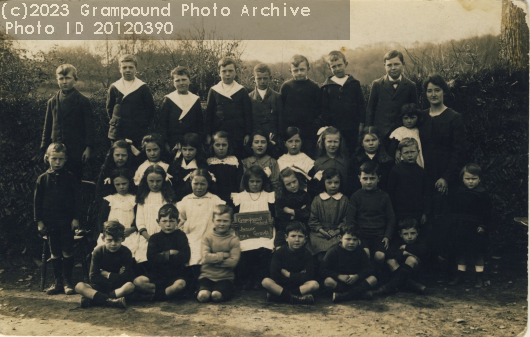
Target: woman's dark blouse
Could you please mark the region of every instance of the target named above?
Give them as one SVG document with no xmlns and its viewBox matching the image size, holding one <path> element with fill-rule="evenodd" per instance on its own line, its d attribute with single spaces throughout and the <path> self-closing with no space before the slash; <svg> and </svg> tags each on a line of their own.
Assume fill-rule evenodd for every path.
<svg viewBox="0 0 530 337">
<path fill-rule="evenodd" d="M 424 110 L 424 122 L 419 128 L 420 137 L 422 142 L 423 153 L 425 164 L 425 168 L 431 180 L 434 182 L 441 178 L 449 182 L 454 180 L 458 175 L 464 164 L 465 158 L 466 133 L 461 115 L 450 108 L 448 108 L 439 115 L 432 118 L 429 114 L 429 109 Z"/>
</svg>

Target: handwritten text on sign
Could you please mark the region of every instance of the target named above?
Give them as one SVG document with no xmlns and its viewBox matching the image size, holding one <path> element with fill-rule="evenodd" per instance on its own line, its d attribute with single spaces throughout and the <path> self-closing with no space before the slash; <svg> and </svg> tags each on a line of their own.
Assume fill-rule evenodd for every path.
<svg viewBox="0 0 530 337">
<path fill-rule="evenodd" d="M 271 239 L 273 236 L 273 230 L 269 223 L 271 216 L 270 211 L 265 211 L 263 212 L 258 212 L 238 213 L 234 215 L 234 220 L 238 227 L 236 232 L 240 240 L 252 239 L 257 238 L 267 238 Z"/>
</svg>

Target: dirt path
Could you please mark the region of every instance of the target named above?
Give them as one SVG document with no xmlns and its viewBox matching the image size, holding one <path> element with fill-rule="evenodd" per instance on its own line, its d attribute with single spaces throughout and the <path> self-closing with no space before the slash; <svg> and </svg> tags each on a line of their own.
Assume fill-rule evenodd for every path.
<svg viewBox="0 0 530 337">
<path fill-rule="evenodd" d="M 80 296 L 48 296 L 37 290 L 38 274 L 37 269 L 16 269 L 0 273 L 0 335 L 67 335 L 71 336 L 94 335 L 154 335 L 241 336 L 456 336 L 516 336 L 523 331 L 527 324 L 527 278 L 525 270 L 521 270 L 510 273 L 500 272 L 492 275 L 492 286 L 482 290 L 476 290 L 470 282 L 454 288 L 436 283 L 430 287 L 428 297 L 405 292 L 371 301 L 360 301 L 342 304 L 332 304 L 329 296 L 319 295 L 314 306 L 296 306 L 266 302 L 264 292 L 239 292 L 232 301 L 220 304 L 201 304 L 192 299 L 160 303 L 133 303 L 126 309 L 97 308 L 81 309 L 79 304 Z"/>
</svg>

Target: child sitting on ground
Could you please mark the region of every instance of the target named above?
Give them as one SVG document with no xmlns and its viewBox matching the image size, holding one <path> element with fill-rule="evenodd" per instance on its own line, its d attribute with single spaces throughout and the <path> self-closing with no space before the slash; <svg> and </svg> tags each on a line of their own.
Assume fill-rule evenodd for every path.
<svg viewBox="0 0 530 337">
<path fill-rule="evenodd" d="M 380 276 L 385 259 L 385 253 L 389 246 L 389 242 L 393 234 L 395 223 L 395 218 L 390 198 L 387 193 L 383 192 L 378 187 L 379 177 L 377 164 L 371 161 L 367 161 L 361 165 L 360 169 L 361 173 L 359 177 L 362 188 L 352 195 L 349 202 L 347 217 L 347 223 L 355 225 L 360 231 L 361 244 L 367 253 L 369 257 L 373 257 L 375 263 L 376 273 L 376 277 Z"/>
<path fill-rule="evenodd" d="M 312 293 L 318 290 L 319 285 L 315 278 L 315 271 L 312 257 L 310 252 L 304 247 L 307 239 L 307 232 L 304 226 L 299 223 L 291 223 L 286 230 L 286 237 L 287 245 L 283 246 L 274 252 L 271 264 L 271 278 L 265 278 L 262 282 L 263 287 L 268 291 L 267 296 L 268 300 L 278 299 L 284 302 L 296 304 L 311 304 L 315 302 Z"/>
<path fill-rule="evenodd" d="M 380 294 L 384 295 L 394 292 L 398 286 L 405 285 L 418 293 L 423 294 L 425 290 L 425 286 L 415 281 L 412 277 L 418 275 L 421 261 L 428 255 L 428 246 L 418 237 L 419 231 L 418 229 L 419 225 L 416 219 L 410 218 L 399 222 L 399 231 L 400 239 L 392 244 L 388 252 L 388 257 L 387 264 L 392 274 L 390 281 L 376 290 L 375 294 Z"/>
<path fill-rule="evenodd" d="M 213 217 L 213 222 L 214 226 L 213 230 L 206 234 L 202 240 L 202 260 L 201 273 L 199 279 L 199 290 L 197 298 L 200 302 L 206 302 L 211 298 L 214 302 L 218 302 L 230 299 L 233 292 L 234 270 L 239 260 L 241 251 L 239 240 L 230 227 L 232 222 L 233 214 L 233 210 L 229 206 L 223 205 L 214 206 Z"/>
<path fill-rule="evenodd" d="M 81 298 L 81 307 L 86 308 L 92 305 L 103 305 L 111 307 L 124 308 L 126 307 L 125 297 L 133 292 L 135 288 L 132 282 L 134 279 L 134 259 L 131 252 L 127 247 L 123 245 L 125 227 L 117 221 L 114 220 L 104 223 L 103 236 L 104 245 L 98 246 L 94 251 L 92 255 L 92 261 L 90 271 L 90 284 L 80 282 L 76 285 L 75 290 L 84 297 Z"/>
<path fill-rule="evenodd" d="M 159 209 L 157 222 L 161 228 L 161 231 L 150 236 L 147 252 L 147 258 L 150 265 L 150 272 L 135 279 L 134 284 L 138 291 L 152 295 L 151 300 L 164 300 L 175 296 L 179 293 L 183 291 L 186 286 L 184 267 L 190 261 L 190 249 L 186 235 L 181 230 L 177 229 L 178 219 L 178 209 L 172 204 L 166 204 Z"/>
<path fill-rule="evenodd" d="M 79 220 L 81 216 L 81 183 L 74 175 L 63 168 L 67 159 L 66 155 L 67 149 L 62 143 L 51 143 L 48 148 L 45 157 L 51 167 L 44 173 L 38 177 L 35 189 L 34 200 L 34 214 L 35 220 L 38 224 L 38 231 L 43 235 L 47 235 L 51 254 L 51 258 L 55 282 L 47 291 L 48 296 L 63 293 L 70 295 L 75 294 L 72 283 L 72 273 L 74 265 L 73 249 L 74 241 L 74 231 L 79 228 Z M 65 277 L 63 281 L 63 266 Z"/>
<path fill-rule="evenodd" d="M 333 302 L 336 303 L 342 301 L 360 298 L 370 299 L 374 296 L 370 290 L 376 285 L 377 280 L 373 275 L 373 269 L 368 256 L 360 245 L 360 242 L 358 229 L 351 225 L 340 226 L 340 242 L 329 249 L 324 258 L 319 272 L 324 279 L 324 284 L 326 288 L 333 291 Z"/>
</svg>

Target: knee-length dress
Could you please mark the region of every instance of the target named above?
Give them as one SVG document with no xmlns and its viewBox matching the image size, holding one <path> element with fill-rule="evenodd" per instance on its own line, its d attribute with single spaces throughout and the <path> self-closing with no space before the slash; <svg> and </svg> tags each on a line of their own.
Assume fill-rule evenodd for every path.
<svg viewBox="0 0 530 337">
<path fill-rule="evenodd" d="M 308 247 L 312 254 L 315 255 L 321 252 L 325 252 L 332 246 L 340 241 L 338 234 L 330 239 L 319 233 L 319 229 L 330 230 L 337 230 L 341 224 L 345 224 L 348 205 L 348 198 L 341 193 L 338 193 L 332 196 L 325 192 L 323 192 L 314 198 L 311 208 L 311 213 L 308 224 L 311 230 L 310 237 L 310 244 Z"/>
<path fill-rule="evenodd" d="M 189 262 L 189 266 L 201 264 L 201 243 L 204 235 L 213 231 L 213 208 L 218 205 L 223 205 L 227 203 L 217 196 L 207 191 L 207 193 L 201 197 L 197 197 L 193 193 L 186 196 L 176 205 L 179 212 L 179 227 L 187 236 L 191 251 L 191 257 Z"/>
<path fill-rule="evenodd" d="M 117 193 L 103 198 L 106 202 L 102 205 L 100 215 L 100 222 L 112 220 L 116 220 L 127 229 L 135 225 L 135 206 L 136 208 L 135 196 L 131 194 L 123 195 Z M 129 248 L 134 258 L 138 248 L 139 238 L 138 232 L 134 232 L 127 236 L 121 244 Z M 97 246 L 104 245 L 103 236 L 101 232 L 97 241 Z"/>
</svg>

